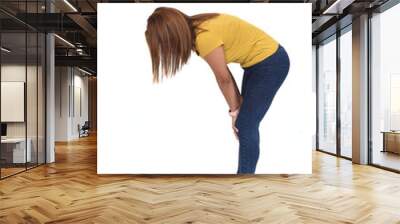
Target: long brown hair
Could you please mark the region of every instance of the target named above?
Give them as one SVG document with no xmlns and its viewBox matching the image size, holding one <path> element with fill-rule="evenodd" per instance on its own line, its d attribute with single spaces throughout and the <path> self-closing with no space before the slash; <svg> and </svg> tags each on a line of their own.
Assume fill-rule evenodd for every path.
<svg viewBox="0 0 400 224">
<path fill-rule="evenodd" d="M 145 34 L 148 46 L 150 51 L 152 62 L 153 81 L 158 82 L 163 76 L 170 77 L 174 75 L 186 63 L 190 57 L 192 50 L 195 51 L 195 39 L 199 24 L 211 18 L 218 16 L 218 13 L 208 13 L 189 16 L 174 8 L 163 7 L 159 7 L 150 15 L 147 21 L 147 27 Z"/>
</svg>

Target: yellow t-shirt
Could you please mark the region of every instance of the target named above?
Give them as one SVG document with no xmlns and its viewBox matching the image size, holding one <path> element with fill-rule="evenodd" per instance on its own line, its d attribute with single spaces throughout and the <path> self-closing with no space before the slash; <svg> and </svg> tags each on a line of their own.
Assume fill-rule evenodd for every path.
<svg viewBox="0 0 400 224">
<path fill-rule="evenodd" d="M 201 23 L 198 27 L 204 30 L 196 30 L 196 36 L 195 45 L 199 55 L 203 58 L 216 48 L 222 45 L 225 53 L 225 58 L 227 63 L 235 62 L 240 64 L 243 68 L 252 66 L 275 53 L 279 45 L 277 41 L 276 41 L 262 30 L 247 22 L 237 17 L 226 14 L 221 14 L 217 16 Z"/>
</svg>

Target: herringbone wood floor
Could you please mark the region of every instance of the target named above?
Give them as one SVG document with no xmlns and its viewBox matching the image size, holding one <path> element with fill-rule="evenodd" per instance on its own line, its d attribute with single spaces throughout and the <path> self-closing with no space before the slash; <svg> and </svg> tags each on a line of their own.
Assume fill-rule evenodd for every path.
<svg viewBox="0 0 400 224">
<path fill-rule="evenodd" d="M 313 175 L 269 175 L 248 177 L 222 176 L 100 176 L 96 175 L 96 137 L 91 137 L 66 144 L 58 144 L 56 148 L 56 163 L 40 167 L 7 179 L 0 181 L 0 223 L 175 223 L 371 223 L 375 224 L 400 223 L 400 175 L 368 166 L 351 165 L 351 162 L 318 152 L 313 152 Z"/>
</svg>

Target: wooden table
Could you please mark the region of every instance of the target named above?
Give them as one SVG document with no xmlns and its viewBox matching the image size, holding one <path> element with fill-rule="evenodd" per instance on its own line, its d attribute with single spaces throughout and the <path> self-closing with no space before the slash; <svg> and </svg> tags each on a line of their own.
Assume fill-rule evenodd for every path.
<svg viewBox="0 0 400 224">
<path fill-rule="evenodd" d="M 383 133 L 383 148 L 382 152 L 390 152 L 398 154 L 400 154 L 400 131 L 384 131 L 380 132 Z"/>
<path fill-rule="evenodd" d="M 18 164 L 22 163 L 31 162 L 31 155 L 32 157 L 31 149 L 31 145 L 32 143 L 30 138 L 24 139 L 26 138 L 4 138 L 6 139 L 1 139 L 2 151 L 2 157 L 1 159 L 5 160 L 5 163 L 9 163 Z M 27 146 L 25 151 L 25 145 L 27 145 Z M 26 140 L 28 144 L 25 143 Z"/>
</svg>

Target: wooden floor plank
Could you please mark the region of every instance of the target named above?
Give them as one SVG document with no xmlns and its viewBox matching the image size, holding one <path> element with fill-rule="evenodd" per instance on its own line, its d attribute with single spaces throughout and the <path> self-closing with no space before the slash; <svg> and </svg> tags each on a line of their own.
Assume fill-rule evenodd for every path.
<svg viewBox="0 0 400 224">
<path fill-rule="evenodd" d="M 313 152 L 313 175 L 260 175 L 254 176 L 216 175 L 157 175 L 104 175 L 100 176 L 96 174 L 96 135 L 76 141 L 56 144 L 56 163 L 42 166 L 0 181 L 0 223 L 205 223 L 358 223 L 400 223 L 400 175 L 369 166 L 356 165 L 348 161 L 318 152 Z"/>
</svg>

